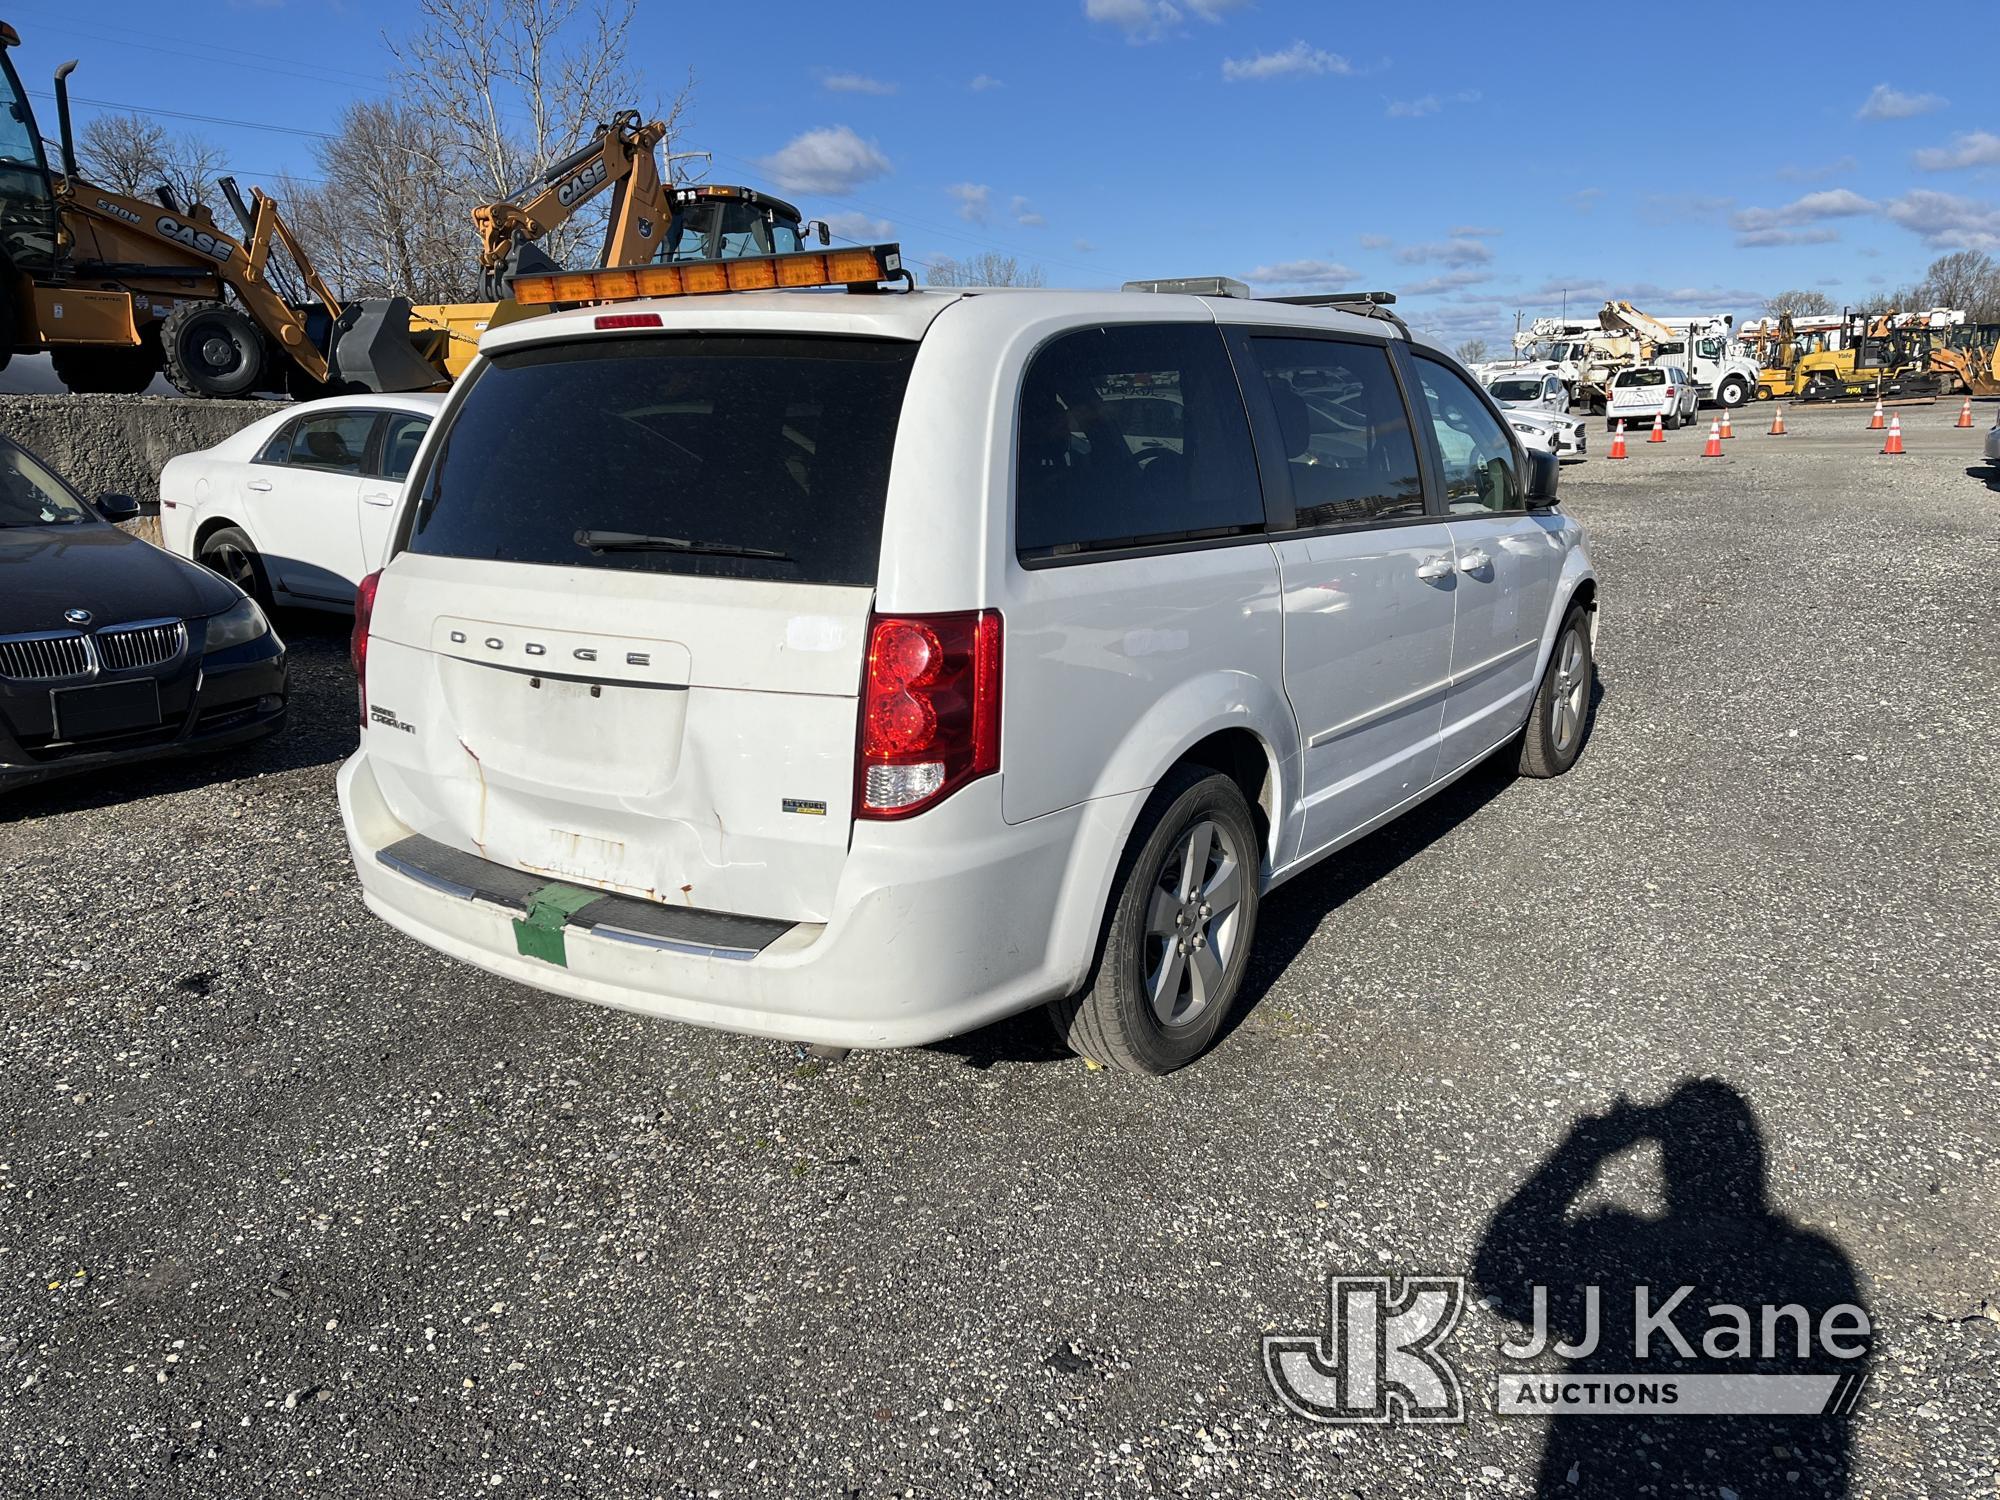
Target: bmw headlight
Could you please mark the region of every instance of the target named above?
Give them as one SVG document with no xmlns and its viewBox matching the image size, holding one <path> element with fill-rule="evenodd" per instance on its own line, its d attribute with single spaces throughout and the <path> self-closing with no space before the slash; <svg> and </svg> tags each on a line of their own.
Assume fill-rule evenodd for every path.
<svg viewBox="0 0 2000 1500">
<path fill-rule="evenodd" d="M 205 654 L 221 651 L 259 639 L 271 631 L 269 622 L 255 601 L 246 597 L 226 612 L 209 618 L 203 647 Z"/>
</svg>

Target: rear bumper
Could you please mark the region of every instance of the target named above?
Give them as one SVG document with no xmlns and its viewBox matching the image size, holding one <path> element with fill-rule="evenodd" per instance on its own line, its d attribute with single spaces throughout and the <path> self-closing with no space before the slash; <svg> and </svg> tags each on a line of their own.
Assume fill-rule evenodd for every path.
<svg viewBox="0 0 2000 1500">
<path fill-rule="evenodd" d="M 342 765 L 337 784 L 346 833 L 369 910 L 421 943 L 501 977 L 556 994 L 716 1029 L 834 1046 L 875 1048 L 919 1045 L 971 1030 L 1078 987 L 1090 967 L 1112 869 L 1138 794 L 1089 802 L 1016 826 L 1001 821 L 998 777 L 975 783 L 923 817 L 898 825 L 858 825 L 829 922 L 791 926 L 757 953 L 692 951 L 692 946 L 653 946 L 582 925 L 563 928 L 561 964 L 525 953 L 517 928 L 520 908 L 481 891 L 451 891 L 382 859 L 382 852 L 418 834 L 390 812 L 362 751 Z"/>
</svg>

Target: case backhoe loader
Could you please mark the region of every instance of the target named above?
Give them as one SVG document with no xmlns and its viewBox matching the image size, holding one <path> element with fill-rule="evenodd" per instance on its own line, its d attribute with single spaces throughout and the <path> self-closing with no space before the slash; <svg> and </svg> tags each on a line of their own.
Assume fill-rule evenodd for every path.
<svg viewBox="0 0 2000 1500">
<path fill-rule="evenodd" d="M 11 25 L 0 24 L 0 338 L 0 366 L 15 353 L 49 353 L 58 376 L 72 392 L 138 392 L 162 371 L 187 396 L 228 397 L 269 390 L 313 395 L 329 388 L 415 390 L 442 384 L 442 377 L 413 351 L 406 327 L 408 301 L 390 298 L 343 306 L 325 287 L 268 197 L 254 187 L 247 203 L 229 178 L 222 186 L 242 226 L 240 239 L 222 229 L 204 205 L 180 203 L 164 188 L 156 202 L 99 188 L 83 178 L 76 165 L 66 82 L 74 61 L 55 73 L 62 169 L 51 170 L 34 114 L 9 54 L 20 38 Z M 292 260 L 298 285 L 273 257 L 274 246 Z"/>
<path fill-rule="evenodd" d="M 469 362 L 485 329 L 541 311 L 511 302 L 515 276 L 563 270 L 538 243 L 608 189 L 612 195 L 602 250 L 594 266 L 619 267 L 789 253 L 804 248 L 810 229 L 817 229 L 821 245 L 830 239 L 825 224 L 804 225 L 794 205 L 747 187 L 705 183 L 669 188 L 656 153 L 668 130 L 663 121 L 643 122 L 639 111 L 626 109 L 599 126 L 583 146 L 504 199 L 474 207 L 471 216 L 481 244 L 478 302 L 420 305 L 411 310 L 411 336 L 421 356 L 446 377 L 455 377 Z"/>
</svg>

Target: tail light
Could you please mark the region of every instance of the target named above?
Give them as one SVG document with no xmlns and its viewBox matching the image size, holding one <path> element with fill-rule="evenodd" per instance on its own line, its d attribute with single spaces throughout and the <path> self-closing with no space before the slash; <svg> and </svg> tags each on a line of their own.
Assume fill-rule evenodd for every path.
<svg viewBox="0 0 2000 1500">
<path fill-rule="evenodd" d="M 996 610 L 914 616 L 878 616 L 871 618 L 862 702 L 855 816 L 872 820 L 907 817 L 939 802 L 966 783 L 997 770 L 999 761 L 1002 619 Z"/>
<path fill-rule="evenodd" d="M 381 575 L 379 570 L 365 576 L 358 585 L 355 598 L 353 631 L 351 636 L 350 657 L 356 679 L 361 726 L 365 727 L 368 720 L 368 711 L 365 669 L 371 616 Z"/>
</svg>

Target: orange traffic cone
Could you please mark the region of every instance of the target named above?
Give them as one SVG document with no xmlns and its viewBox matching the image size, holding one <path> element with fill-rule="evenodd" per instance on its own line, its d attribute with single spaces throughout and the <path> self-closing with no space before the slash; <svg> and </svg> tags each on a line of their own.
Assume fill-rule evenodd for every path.
<svg viewBox="0 0 2000 1500">
<path fill-rule="evenodd" d="M 1706 442 L 1701 457 L 1722 457 L 1720 421 L 1711 423 L 1711 431 Z"/>
<path fill-rule="evenodd" d="M 1624 421 L 1620 420 L 1615 431 L 1608 456 L 1612 460 L 1623 460 L 1628 458 L 1625 427 Z"/>
<path fill-rule="evenodd" d="M 1867 430 L 1882 430 L 1885 426 L 1883 404 L 1878 397 L 1870 422 Z"/>
<path fill-rule="evenodd" d="M 1893 418 L 1888 429 L 1888 435 L 1881 453 L 1885 455 L 1902 455 L 1905 451 L 1900 426 L 1900 417 Z"/>
<path fill-rule="evenodd" d="M 1726 440 L 1732 439 L 1734 435 L 1731 423 L 1731 415 L 1729 410 L 1726 406 L 1722 411 L 1719 421 L 1720 435 L 1721 439 Z"/>
<path fill-rule="evenodd" d="M 1958 428 L 1970 428 L 1974 425 L 1971 400 L 1968 394 L 1963 403 L 1955 425 Z"/>
<path fill-rule="evenodd" d="M 1650 443 L 1663 443 L 1665 440 L 1661 417 L 1656 414 L 1651 432 L 1647 440 Z"/>
<path fill-rule="evenodd" d="M 1781 405 L 1775 408 L 1773 420 L 1768 435 L 1786 435 L 1786 429 L 1783 409 Z"/>
</svg>

